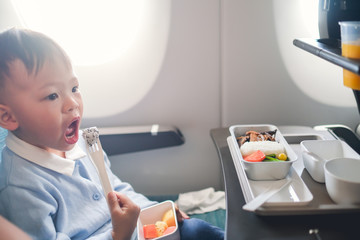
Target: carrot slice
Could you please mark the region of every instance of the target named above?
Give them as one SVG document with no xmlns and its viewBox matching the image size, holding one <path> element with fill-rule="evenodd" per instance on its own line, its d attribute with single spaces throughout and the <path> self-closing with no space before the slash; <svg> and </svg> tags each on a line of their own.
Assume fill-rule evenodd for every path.
<svg viewBox="0 0 360 240">
<path fill-rule="evenodd" d="M 266 156 L 261 150 L 257 150 L 257 151 L 245 157 L 244 158 L 245 161 L 254 162 L 259 162 L 264 160 Z"/>
</svg>

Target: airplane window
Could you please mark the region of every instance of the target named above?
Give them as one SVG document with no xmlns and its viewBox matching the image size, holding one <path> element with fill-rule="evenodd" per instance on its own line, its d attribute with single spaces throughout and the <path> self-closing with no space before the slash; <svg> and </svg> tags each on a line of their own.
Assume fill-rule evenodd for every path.
<svg viewBox="0 0 360 240">
<path fill-rule="evenodd" d="M 144 13 L 144 0 L 121 1 L 117 0 L 103 0 L 99 1 L 77 0 L 63 0 L 59 1 L 37 0 L 30 1 L 22 0 L 12 0 L 13 3 L 23 25 L 32 29 L 43 32 L 57 40 L 64 49 L 71 55 L 73 62 L 77 65 L 92 65 L 107 62 L 115 59 L 133 43 L 141 26 L 142 20 Z"/>
<path fill-rule="evenodd" d="M 45 33 L 54 39 L 66 50 L 73 62 L 75 71 L 81 82 L 81 90 L 87 93 L 83 95 L 85 105 L 84 117 L 103 117 L 120 113 L 129 109 L 134 106 L 148 93 L 155 81 L 163 61 L 167 44 L 171 1 L 165 0 L 154 1 L 140 0 L 55 0 L 51 1 L 43 0 L 11 0 L 12 8 L 8 3 L 2 2 L 2 9 L 0 15 L 9 17 L 5 21 L 1 21 L 0 28 L 4 28 L 19 25 Z M 17 15 L 19 19 L 14 19 L 13 15 Z M 101 99 L 97 96 L 107 96 Z M 10 10 L 14 12 L 12 16 Z"/>
<path fill-rule="evenodd" d="M 351 107 L 356 106 L 352 90 L 343 85 L 342 68 L 336 66 L 296 47 L 292 43 L 295 38 L 319 38 L 318 23 L 317 15 L 319 2 L 314 0 L 295 0 L 291 1 L 285 0 L 276 0 L 273 2 L 276 33 L 279 47 L 282 58 L 290 76 L 298 88 L 302 90 L 307 95 L 313 99 L 324 104 L 336 106 Z"/>
</svg>

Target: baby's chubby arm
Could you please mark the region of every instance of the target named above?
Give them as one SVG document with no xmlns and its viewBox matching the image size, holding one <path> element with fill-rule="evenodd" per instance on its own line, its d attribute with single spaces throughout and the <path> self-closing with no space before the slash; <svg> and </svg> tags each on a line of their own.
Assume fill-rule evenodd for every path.
<svg viewBox="0 0 360 240">
<path fill-rule="evenodd" d="M 24 240 L 31 240 L 29 236 L 20 229 L 5 219 L 1 216 L 0 217 L 0 235 L 2 239 L 13 240 L 21 239 Z"/>
<path fill-rule="evenodd" d="M 108 202 L 112 220 L 113 229 L 112 236 L 114 240 L 130 240 L 136 226 L 137 220 L 140 212 L 140 208 L 134 203 L 124 194 L 116 192 L 110 192 L 108 195 Z"/>
</svg>

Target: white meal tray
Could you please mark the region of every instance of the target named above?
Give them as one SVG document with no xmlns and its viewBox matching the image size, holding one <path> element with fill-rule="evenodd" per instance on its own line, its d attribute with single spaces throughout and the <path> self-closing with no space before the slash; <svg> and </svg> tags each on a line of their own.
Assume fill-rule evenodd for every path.
<svg viewBox="0 0 360 240">
<path fill-rule="evenodd" d="M 263 207 L 279 206 L 282 207 L 300 206 L 307 205 L 313 198 L 313 196 L 303 181 L 296 172 L 292 166 L 289 173 L 286 178 L 291 180 L 292 182 L 278 192 L 264 203 Z M 245 200 L 247 203 L 253 200 L 257 196 L 268 189 L 276 181 L 281 181 L 283 180 L 267 181 L 260 181 L 252 180 L 248 179 L 244 170 L 242 166 L 241 162 L 236 153 L 234 144 L 230 136 L 227 140 L 234 163 L 242 188 Z"/>
<path fill-rule="evenodd" d="M 294 142 L 288 143 L 298 156 L 297 162 L 293 164 L 286 178 L 292 181 L 286 186 L 266 201 L 261 207 L 258 208 L 253 212 L 259 215 L 301 215 L 318 214 L 339 213 L 360 211 L 360 206 L 356 205 L 340 205 L 333 202 L 327 193 L 325 185 L 314 181 L 304 167 L 301 155 L 300 141 L 310 139 L 334 139 L 329 135 L 310 131 L 302 134 L 296 133 L 286 134 L 281 130 L 284 137 Z M 238 145 L 234 143 L 233 139 L 230 135 L 227 139 L 228 144 L 244 197 L 246 203 L 248 203 L 261 193 L 268 189 L 275 181 L 256 181 L 248 179 L 235 149 Z"/>
</svg>

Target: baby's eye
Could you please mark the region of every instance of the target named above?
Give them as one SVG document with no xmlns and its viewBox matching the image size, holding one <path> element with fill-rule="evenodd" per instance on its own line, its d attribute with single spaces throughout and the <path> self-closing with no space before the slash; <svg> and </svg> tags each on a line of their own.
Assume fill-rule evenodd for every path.
<svg viewBox="0 0 360 240">
<path fill-rule="evenodd" d="M 58 94 L 54 93 L 53 93 L 49 95 L 48 94 L 47 99 L 52 100 L 54 100 L 58 98 Z"/>
<path fill-rule="evenodd" d="M 72 92 L 79 92 L 79 88 L 80 87 L 76 86 L 72 88 Z"/>
</svg>

